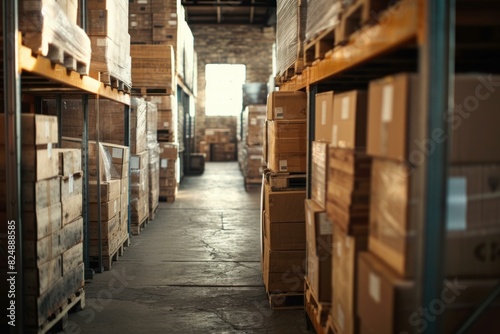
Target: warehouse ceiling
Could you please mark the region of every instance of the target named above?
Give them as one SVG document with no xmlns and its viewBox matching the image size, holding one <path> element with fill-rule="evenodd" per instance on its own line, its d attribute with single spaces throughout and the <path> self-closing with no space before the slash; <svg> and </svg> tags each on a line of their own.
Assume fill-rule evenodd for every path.
<svg viewBox="0 0 500 334">
<path fill-rule="evenodd" d="M 271 26 L 275 24 L 276 20 L 276 0 L 242 0 L 238 1 L 232 0 L 182 0 L 181 2 L 186 11 L 186 19 L 189 24 L 239 24 L 258 25 Z"/>
</svg>

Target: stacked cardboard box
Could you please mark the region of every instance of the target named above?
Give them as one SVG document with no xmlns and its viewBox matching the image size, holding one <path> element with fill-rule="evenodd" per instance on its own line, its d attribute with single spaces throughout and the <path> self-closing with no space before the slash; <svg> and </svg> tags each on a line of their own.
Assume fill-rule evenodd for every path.
<svg viewBox="0 0 500 334">
<path fill-rule="evenodd" d="M 442 143 L 444 133 L 436 130 L 423 140 L 417 136 L 417 117 L 420 105 L 418 76 L 410 74 L 400 74 L 371 82 L 369 88 L 368 153 L 373 156 L 370 214 L 369 252 L 362 255 L 359 265 L 358 300 L 358 314 L 367 333 L 391 332 L 423 330 L 429 318 L 415 311 L 415 284 L 417 247 L 415 237 L 422 208 L 422 181 L 413 168 L 420 168 L 426 154 L 430 154 L 437 143 Z M 495 129 L 498 119 L 497 106 L 500 101 L 498 96 L 491 94 L 489 83 L 498 81 L 500 77 L 476 74 L 455 76 L 455 108 L 447 120 L 451 122 L 450 145 L 450 164 L 448 186 L 445 262 L 445 290 L 451 297 L 443 295 L 441 300 L 436 300 L 436 305 L 430 305 L 431 315 L 436 316 L 435 310 L 439 307 L 439 316 L 443 318 L 444 333 L 451 333 L 456 331 L 497 282 L 500 266 L 498 256 L 489 257 L 481 250 L 500 242 L 499 192 L 495 180 L 500 180 L 500 134 Z M 500 303 L 495 301 L 470 331 L 480 333 L 488 330 L 488 324 L 494 323 L 500 314 Z M 452 291 L 451 286 L 459 288 Z"/>
<path fill-rule="evenodd" d="M 13 229 L 14 223 L 1 225 L 1 245 L 3 253 L 12 255 L 10 235 L 22 233 L 23 268 L 16 268 L 14 263 L 4 255 L 0 263 L 3 272 L 24 270 L 24 311 L 31 315 L 25 319 L 24 325 L 28 328 L 35 330 L 48 323 L 51 318 L 67 307 L 67 299 L 72 298 L 83 298 L 84 275 L 83 258 L 83 237 L 82 198 L 81 194 L 82 184 L 80 175 L 81 167 L 81 150 L 58 150 L 51 148 L 58 143 L 57 117 L 29 114 L 22 114 L 21 119 L 21 127 L 23 135 L 21 139 L 21 204 L 23 232 Z M 5 222 L 12 221 L 13 217 L 7 217 L 5 210 L 7 189 L 5 184 L 6 166 L 6 151 L 3 134 L 0 139 L 0 197 L 5 205 L 1 207 L 0 217 Z M 0 128 L 5 129 L 5 117 L 0 115 Z"/>
<path fill-rule="evenodd" d="M 132 67 L 132 79 L 134 88 L 140 89 L 143 88 L 147 90 L 138 92 L 142 94 L 147 94 L 151 92 L 166 95 L 175 94 L 176 84 L 174 48 L 170 45 L 131 45 Z"/>
<path fill-rule="evenodd" d="M 299 293 L 304 291 L 304 275 L 306 263 L 305 217 L 304 206 L 305 190 L 289 191 L 272 191 L 270 184 L 266 182 L 264 186 L 263 236 L 263 278 L 268 294 L 290 292 Z"/>
<path fill-rule="evenodd" d="M 177 0 L 151 0 L 147 1 L 141 0 L 129 0 L 129 7 L 130 14 L 128 22 L 131 39 L 133 44 L 168 44 L 176 46 L 177 39 L 178 13 L 180 7 Z"/>
<path fill-rule="evenodd" d="M 140 153 L 131 155 L 130 160 L 130 180 L 131 194 L 130 198 L 131 224 L 132 234 L 139 234 L 141 230 L 147 222 L 149 214 L 149 187 L 148 152 L 147 150 Z"/>
<path fill-rule="evenodd" d="M 178 116 L 177 99 L 175 95 L 167 95 L 165 96 L 148 96 L 146 100 L 155 104 L 156 104 L 158 110 L 157 117 L 157 137 L 158 141 L 167 142 L 177 142 L 177 123 Z"/>
<path fill-rule="evenodd" d="M 160 199 L 164 201 L 170 202 L 174 202 L 177 194 L 178 188 L 179 169 L 178 164 L 178 145 L 173 143 L 167 143 L 161 142 L 160 145 Z"/>
<path fill-rule="evenodd" d="M 305 92 L 273 92 L 268 95 L 267 111 L 265 152 L 264 153 L 268 168 L 275 172 L 306 173 L 306 149 L 307 143 L 306 110 L 307 109 L 306 96 Z"/>
<path fill-rule="evenodd" d="M 241 150 L 238 151 L 240 163 L 245 181 L 246 184 L 253 183 L 261 184 L 262 180 L 263 154 L 264 128 L 265 129 L 266 114 L 267 110 L 265 105 L 250 105 L 244 108 L 242 130 L 243 134 Z"/>
<path fill-rule="evenodd" d="M 154 219 L 155 212 L 158 206 L 159 200 L 159 171 L 160 167 L 159 150 L 159 144 L 157 140 L 157 130 L 158 116 L 157 105 L 147 101 L 147 132 L 148 164 L 148 168 L 149 172 L 148 176 L 149 196 L 149 218 Z"/>
<path fill-rule="evenodd" d="M 89 255 L 94 265 L 98 260 L 99 252 L 101 252 L 103 266 L 105 270 L 110 270 L 112 258 L 118 251 L 128 240 L 128 214 L 129 204 L 128 200 L 129 178 L 129 147 L 106 143 L 99 143 L 100 175 L 99 181 L 95 172 L 94 168 L 89 169 L 89 217 L 90 233 L 89 238 L 90 242 Z M 96 154 L 97 149 L 94 142 L 89 142 L 89 163 L 97 160 Z M 99 249 L 99 223 L 101 227 L 101 248 Z M 100 188 L 100 203 L 98 197 L 98 188 Z M 98 162 L 94 162 L 91 166 L 96 166 Z M 98 205 L 100 210 L 100 217 L 98 214 Z"/>
<path fill-rule="evenodd" d="M 77 25 L 77 19 L 78 1 L 72 0 L 68 1 L 26 0 L 21 0 L 19 3 L 19 29 L 23 36 L 22 40 L 22 44 L 30 48 L 34 54 L 50 57 L 53 62 L 61 64 L 71 70 L 77 71 L 83 75 L 88 75 L 92 51 L 90 40 L 85 31 Z M 69 56 L 75 61 L 72 62 L 65 62 Z M 66 37 L 71 35 L 71 39 Z"/>
<path fill-rule="evenodd" d="M 335 329 L 340 333 L 359 333 L 359 320 L 356 314 L 356 291 L 357 273 L 356 266 L 359 252 L 366 249 L 367 242 L 370 189 L 371 160 L 366 154 L 366 91 L 351 91 L 343 93 L 324 92 L 316 95 L 316 137 L 330 142 L 328 149 L 315 142 L 313 146 L 313 155 L 312 196 L 324 200 L 324 184 L 317 181 L 324 177 L 322 171 L 314 161 L 316 157 L 322 159 L 326 149 L 327 157 L 327 164 L 326 205 L 322 208 L 327 210 L 328 218 L 333 222 L 333 244 L 330 252 L 332 261 L 330 279 L 332 289 L 330 318 Z"/>
<path fill-rule="evenodd" d="M 87 3 L 87 33 L 91 41 L 92 55 L 90 67 L 91 75 L 96 77 L 98 74 L 100 80 L 107 84 L 111 84 L 113 80 L 117 80 L 129 87 L 131 86 L 131 66 L 130 43 L 130 36 L 128 32 L 129 9 L 127 0 L 89 0 Z"/>
<path fill-rule="evenodd" d="M 236 144 L 231 142 L 231 131 L 229 128 L 217 129 L 210 128 L 205 130 L 205 140 L 200 142 L 200 151 L 206 155 L 208 161 L 234 161 L 236 158 Z"/>
</svg>

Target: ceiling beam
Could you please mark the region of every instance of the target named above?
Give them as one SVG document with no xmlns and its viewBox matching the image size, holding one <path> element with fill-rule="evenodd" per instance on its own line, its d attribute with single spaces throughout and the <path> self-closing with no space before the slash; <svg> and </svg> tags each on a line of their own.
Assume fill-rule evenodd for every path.
<svg viewBox="0 0 500 334">
<path fill-rule="evenodd" d="M 253 23 L 254 17 L 254 13 L 255 7 L 252 6 L 250 9 L 250 23 Z M 253 0 L 251 0 L 251 4 L 253 5 L 255 1 Z"/>
<path fill-rule="evenodd" d="M 221 7 L 219 6 L 217 6 L 217 23 L 221 23 Z M 217 0 L 217 4 L 220 4 L 220 0 Z"/>
<path fill-rule="evenodd" d="M 223 2 L 212 0 L 206 1 L 181 1 L 182 6 L 189 7 L 213 6 L 220 7 L 256 7 L 273 8 L 277 7 L 275 2 L 263 2 L 255 3 L 243 2 L 237 1 Z"/>
</svg>

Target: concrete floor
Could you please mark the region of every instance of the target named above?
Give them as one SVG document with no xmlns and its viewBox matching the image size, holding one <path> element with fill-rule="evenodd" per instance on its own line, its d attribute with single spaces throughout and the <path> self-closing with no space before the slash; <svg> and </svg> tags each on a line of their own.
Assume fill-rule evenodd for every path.
<svg viewBox="0 0 500 334">
<path fill-rule="evenodd" d="M 274 311 L 270 309 L 261 276 L 259 223 L 260 205 L 260 190 L 245 192 L 242 177 L 236 162 L 230 163 L 208 163 L 202 176 L 186 177 L 181 184 L 179 193 L 175 203 L 160 203 L 156 217 L 139 235 L 132 238 L 131 245 L 113 266 L 112 270 L 95 276 L 86 286 L 86 307 L 83 311 L 71 314 L 65 333 L 241 333 L 306 333 L 304 311 Z"/>
</svg>

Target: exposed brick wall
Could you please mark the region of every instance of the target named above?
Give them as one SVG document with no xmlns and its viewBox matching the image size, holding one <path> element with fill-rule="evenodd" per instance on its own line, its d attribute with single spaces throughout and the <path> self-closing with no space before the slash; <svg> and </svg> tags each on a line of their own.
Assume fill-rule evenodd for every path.
<svg viewBox="0 0 500 334">
<path fill-rule="evenodd" d="M 195 50 L 198 56 L 198 91 L 196 105 L 196 150 L 199 149 L 199 142 L 203 137 L 205 128 L 214 126 L 215 124 L 220 123 L 218 127 L 222 127 L 227 123 L 227 119 L 221 118 L 219 123 L 216 117 L 210 117 L 209 124 L 206 124 L 208 120 L 205 116 L 205 64 L 242 64 L 246 65 L 246 82 L 268 82 L 270 76 L 272 72 L 272 45 L 275 41 L 275 33 L 273 28 L 255 27 L 247 25 L 190 25 L 194 38 Z"/>
</svg>

